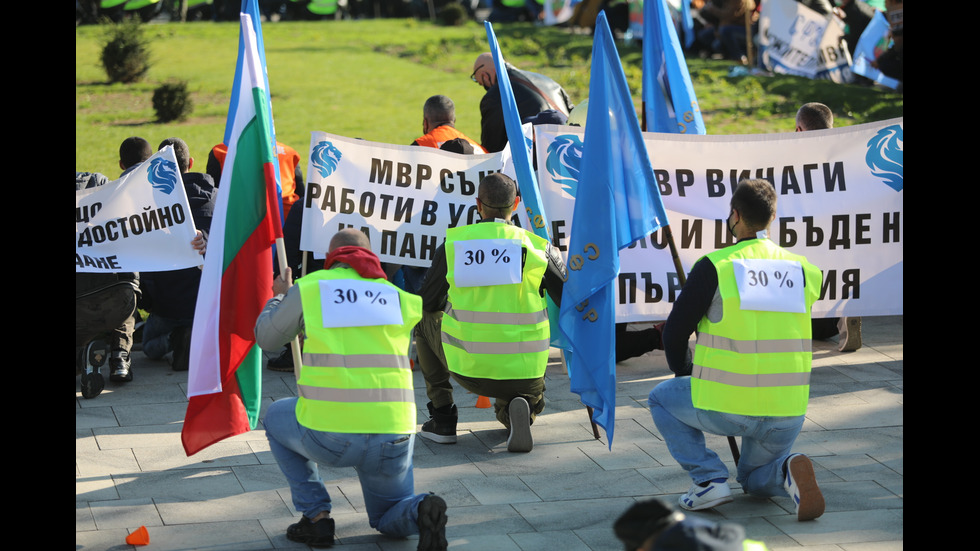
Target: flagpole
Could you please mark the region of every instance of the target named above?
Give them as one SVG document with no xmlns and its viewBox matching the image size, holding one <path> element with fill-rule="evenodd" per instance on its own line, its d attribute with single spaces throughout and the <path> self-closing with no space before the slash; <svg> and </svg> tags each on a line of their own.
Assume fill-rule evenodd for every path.
<svg viewBox="0 0 980 551">
<path fill-rule="evenodd" d="M 300 368 L 301 352 L 298 334 L 290 343 L 291 350 L 294 368 L 294 375 L 298 381 L 300 374 Z M 284 243 L 284 239 L 278 236 L 275 241 L 277 256 L 279 267 L 279 273 L 285 275 L 287 267 L 286 254 Z M 289 287 L 293 286 L 292 277 L 287 282 Z"/>
</svg>

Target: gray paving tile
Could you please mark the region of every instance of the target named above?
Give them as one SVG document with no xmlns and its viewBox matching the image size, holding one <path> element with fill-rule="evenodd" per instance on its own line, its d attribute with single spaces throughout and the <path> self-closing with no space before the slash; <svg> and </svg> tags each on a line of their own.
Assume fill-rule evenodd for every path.
<svg viewBox="0 0 980 551">
<path fill-rule="evenodd" d="M 455 507 L 446 513 L 449 518 L 446 531 L 447 538 L 476 537 L 514 533 L 527 532 L 537 530 L 526 520 L 526 516 L 519 509 L 529 504 L 501 505 L 485 505 L 466 507 Z"/>
<path fill-rule="evenodd" d="M 541 532 L 513 533 L 509 534 L 510 539 L 523 551 L 539 551 L 549 549 L 560 549 L 563 551 L 590 551 L 590 547 L 573 531 L 547 531 Z"/>
<path fill-rule="evenodd" d="M 107 475 L 118 472 L 130 472 L 139 470 L 139 465 L 131 449 L 122 449 L 99 451 L 80 452 L 76 448 L 76 475 L 86 476 L 99 475 Z"/>
<path fill-rule="evenodd" d="M 119 423 L 112 408 L 107 406 L 78 408 L 76 411 L 76 433 L 80 430 L 91 429 L 105 427 L 118 427 Z"/>
<path fill-rule="evenodd" d="M 860 543 L 903 540 L 903 525 L 901 516 L 895 511 L 884 509 L 858 511 L 829 512 L 814 521 L 800 522 L 792 515 L 766 517 L 770 522 L 801 545 L 805 546 L 816 545 Z"/>
<path fill-rule="evenodd" d="M 166 499 L 185 501 L 205 501 L 243 493 L 241 485 L 230 468 L 209 470 L 185 470 L 121 473 L 114 474 L 112 479 L 121 499 L 152 498 L 157 500 Z"/>
<path fill-rule="evenodd" d="M 163 425 L 170 425 L 182 423 L 187 409 L 186 401 L 166 403 L 159 404 L 153 403 L 126 405 L 117 405 L 112 408 L 119 421 L 119 426 Z"/>
<path fill-rule="evenodd" d="M 243 551 L 264 551 L 273 549 L 273 545 L 257 519 L 248 521 L 210 522 L 170 526 L 148 527 L 152 549 L 164 551 L 185 551 L 193 549 L 233 549 Z"/>
<path fill-rule="evenodd" d="M 113 529 L 144 526 L 151 527 L 163 525 L 163 521 L 152 499 L 148 498 L 139 498 L 94 502 L 90 502 L 89 507 L 98 529 Z"/>
<path fill-rule="evenodd" d="M 460 481 L 474 498 L 479 505 L 489 505 L 506 504 L 541 501 L 542 499 L 519 476 L 498 476 L 491 478 L 470 478 Z"/>
<path fill-rule="evenodd" d="M 76 475 L 76 503 L 116 499 L 119 499 L 120 496 L 112 476 L 108 475 L 100 475 L 86 476 Z"/>
<path fill-rule="evenodd" d="M 517 510 L 523 519 L 537 531 L 548 531 L 577 530 L 589 528 L 601 528 L 609 530 L 616 518 L 634 502 L 632 499 L 624 497 L 597 499 L 567 499 L 560 502 L 547 502 L 514 504 L 513 508 Z"/>
<path fill-rule="evenodd" d="M 581 473 L 549 473 L 522 475 L 521 479 L 542 501 L 564 501 L 570 499 L 578 500 L 599 498 L 645 496 L 660 493 L 661 489 L 634 469 L 624 469 L 612 471 L 589 471 Z"/>
<path fill-rule="evenodd" d="M 273 518 L 289 516 L 292 512 L 283 502 L 279 494 L 273 490 L 264 490 L 212 498 L 206 501 L 197 500 L 183 501 L 157 498 L 155 502 L 163 520 L 167 525 L 223 522 L 230 521 L 240 521 L 252 519 Z"/>
</svg>

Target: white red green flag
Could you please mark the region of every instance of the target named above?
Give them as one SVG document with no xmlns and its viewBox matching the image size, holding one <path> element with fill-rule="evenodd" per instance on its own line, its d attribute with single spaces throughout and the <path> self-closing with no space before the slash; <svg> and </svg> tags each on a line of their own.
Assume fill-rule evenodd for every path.
<svg viewBox="0 0 980 551">
<path fill-rule="evenodd" d="M 261 352 L 254 340 L 254 324 L 265 303 L 271 296 L 272 270 L 272 244 L 282 233 L 279 218 L 274 141 L 270 120 L 269 98 L 264 81 L 264 73 L 250 16 L 244 12 L 241 16 L 241 30 L 246 60 L 236 89 L 239 95 L 209 238 L 194 320 L 188 380 L 189 401 L 182 432 L 183 447 L 189 456 L 223 439 L 256 428 L 261 397 Z"/>
</svg>

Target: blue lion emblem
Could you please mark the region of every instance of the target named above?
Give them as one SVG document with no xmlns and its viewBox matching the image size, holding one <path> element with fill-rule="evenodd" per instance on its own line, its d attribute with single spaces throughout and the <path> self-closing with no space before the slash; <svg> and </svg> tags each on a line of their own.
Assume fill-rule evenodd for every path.
<svg viewBox="0 0 980 551">
<path fill-rule="evenodd" d="M 326 141 L 321 141 L 315 146 L 311 155 L 314 168 L 318 171 L 322 178 L 328 177 L 336 170 L 342 155 L 339 149 L 330 142 Z"/>
<path fill-rule="evenodd" d="M 152 159 L 147 170 L 147 176 L 148 180 L 154 189 L 169 195 L 173 192 L 176 186 L 178 172 L 177 165 L 173 162 L 160 157 Z"/>
<path fill-rule="evenodd" d="M 867 142 L 868 150 L 866 157 L 866 161 L 873 175 L 882 179 L 884 183 L 896 191 L 901 191 L 903 187 L 903 129 L 901 125 L 893 125 L 882 129 L 872 138 Z"/>
<path fill-rule="evenodd" d="M 560 135 L 548 146 L 545 168 L 555 181 L 559 183 L 565 191 L 573 197 L 576 195 L 583 149 L 583 144 L 578 135 Z"/>
</svg>

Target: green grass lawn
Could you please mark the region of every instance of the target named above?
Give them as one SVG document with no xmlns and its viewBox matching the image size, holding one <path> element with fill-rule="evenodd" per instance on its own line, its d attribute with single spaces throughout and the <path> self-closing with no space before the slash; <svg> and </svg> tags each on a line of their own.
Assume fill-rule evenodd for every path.
<svg viewBox="0 0 980 551">
<path fill-rule="evenodd" d="M 485 90 L 468 79 L 476 55 L 489 49 L 483 26 L 472 22 L 460 27 L 445 27 L 409 19 L 267 23 L 263 26 L 273 110 L 278 138 L 305 156 L 313 130 L 381 142 L 407 144 L 421 134 L 423 101 L 433 94 L 445 94 L 456 102 L 458 129 L 479 141 L 480 130 L 479 102 Z M 118 146 L 128 135 L 144 136 L 154 146 L 169 136 L 184 137 L 197 161 L 195 169 L 203 171 L 209 149 L 222 140 L 238 45 L 238 24 L 200 22 L 146 25 L 154 63 L 144 81 L 134 84 L 109 84 L 99 62 L 102 32 L 99 26 L 76 27 L 76 170 L 98 171 L 112 179 L 118 176 Z M 903 116 L 903 95 L 870 88 L 785 76 L 727 77 L 732 62 L 690 59 L 689 67 L 709 134 L 749 134 L 793 131 L 795 110 L 803 103 L 817 100 L 832 107 L 839 127 Z M 576 102 L 587 98 L 592 38 L 557 28 L 512 24 L 494 27 L 504 58 L 522 68 L 546 74 L 562 84 Z M 157 124 L 150 100 L 154 87 L 171 80 L 187 80 L 195 111 L 186 122 Z M 635 102 L 639 105 L 642 73 L 640 47 L 620 45 L 620 53 Z"/>
</svg>

